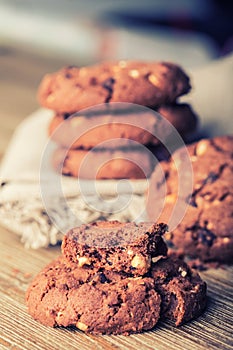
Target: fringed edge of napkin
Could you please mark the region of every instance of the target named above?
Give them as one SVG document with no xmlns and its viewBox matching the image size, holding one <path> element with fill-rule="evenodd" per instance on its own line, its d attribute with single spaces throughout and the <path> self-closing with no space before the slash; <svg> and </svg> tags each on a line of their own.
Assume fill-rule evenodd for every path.
<svg viewBox="0 0 233 350">
<path fill-rule="evenodd" d="M 113 200 L 115 198 L 109 196 L 100 202 L 100 199 L 95 196 L 88 196 L 89 203 L 94 203 L 94 206 L 88 206 L 81 196 L 77 196 L 74 198 L 67 198 L 65 202 L 63 197 L 54 199 L 49 210 L 49 215 L 44 207 L 41 198 L 34 198 L 22 200 L 16 200 L 4 203 L 0 203 L 0 221 L 3 226 L 19 235 L 23 244 L 28 248 L 39 249 L 37 248 L 46 247 L 60 243 L 64 234 L 72 227 L 77 226 L 77 223 L 87 223 L 99 220 L 118 220 L 123 222 L 130 221 L 140 221 L 145 220 L 145 213 L 142 209 L 145 205 L 144 195 L 134 194 L 130 196 L 130 202 L 128 206 L 119 211 L 115 211 Z M 74 218 L 77 219 L 76 223 Z M 95 208 L 99 208 L 97 211 Z"/>
</svg>

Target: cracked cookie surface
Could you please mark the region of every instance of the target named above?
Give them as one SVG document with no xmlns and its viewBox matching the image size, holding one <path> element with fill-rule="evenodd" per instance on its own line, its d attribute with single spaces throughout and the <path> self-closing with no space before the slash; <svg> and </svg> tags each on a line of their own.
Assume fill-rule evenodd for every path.
<svg viewBox="0 0 233 350">
<path fill-rule="evenodd" d="M 190 320 L 199 316 L 205 308 L 206 304 L 206 284 L 195 271 L 189 268 L 187 264 L 181 259 L 177 259 L 168 257 L 160 259 L 156 264 L 153 264 L 149 275 L 154 279 L 156 289 L 159 293 L 161 297 L 161 317 L 173 321 L 177 327 L 178 326 Z"/>
<path fill-rule="evenodd" d="M 166 256 L 167 248 L 163 240 L 162 235 L 167 231 L 167 225 L 163 224 L 141 223 L 137 224 L 133 223 L 121 223 L 117 221 L 110 221 L 108 222 L 100 221 L 92 224 L 82 225 L 69 231 L 64 237 L 62 245 L 63 254 L 70 262 L 75 263 L 80 267 L 85 266 L 90 268 L 110 270 L 127 273 L 134 275 L 144 275 L 150 268 L 154 257 L 161 256 Z"/>
<path fill-rule="evenodd" d="M 165 237 L 171 245 L 183 249 L 184 253 L 194 258 L 199 258 L 203 261 L 218 261 L 228 263 L 233 261 L 233 235 L 232 231 L 233 221 L 233 136 L 223 136 L 210 139 L 204 139 L 187 147 L 193 167 L 193 191 L 185 198 L 181 198 L 182 203 L 187 205 L 187 210 L 184 217 L 174 231 Z M 155 213 L 153 205 L 159 197 L 162 186 L 166 183 L 167 189 L 163 211 L 159 219 L 168 222 L 178 196 L 177 190 L 178 186 L 177 170 L 172 159 L 167 162 L 161 162 L 161 166 L 165 175 L 166 180 L 164 183 L 160 178 L 156 169 L 151 177 L 147 200 L 147 211 L 151 220 L 159 220 L 154 217 Z M 173 159 L 179 160 L 182 159 L 182 149 L 174 153 Z"/>
<path fill-rule="evenodd" d="M 206 285 L 197 274 L 190 270 L 186 263 L 181 260 L 169 258 L 163 258 L 153 264 L 146 276 L 130 277 L 126 274 L 106 270 L 98 271 L 94 269 L 79 267 L 75 264 L 69 263 L 61 256 L 45 267 L 34 279 L 28 288 L 26 295 L 26 301 L 30 315 L 35 319 L 45 325 L 54 327 L 61 326 L 74 326 L 82 331 L 97 334 L 130 334 L 152 329 L 157 324 L 159 317 L 173 321 L 177 326 L 200 315 L 206 305 Z"/>
<path fill-rule="evenodd" d="M 98 334 L 126 334 L 139 332 L 153 328 L 159 319 L 161 298 L 154 288 L 154 282 L 152 278 L 135 278 L 123 277 L 119 274 L 108 271 L 98 273 L 94 270 L 79 268 L 74 265 L 67 265 L 62 256 L 51 263 L 40 272 L 33 281 L 27 290 L 26 299 L 29 311 L 32 316 L 43 324 L 50 326 L 74 326 L 83 331 Z"/>
<path fill-rule="evenodd" d="M 66 67 L 55 73 L 46 75 L 42 80 L 38 90 L 38 99 L 41 105 L 60 113 L 74 113 L 83 109 L 100 104 L 111 102 L 124 102 L 133 103 L 145 106 L 152 107 L 174 102 L 180 96 L 188 92 L 191 88 L 188 77 L 180 67 L 172 63 L 164 62 L 119 61 L 117 62 L 105 62 L 92 66 L 79 68 L 74 66 Z"/>
</svg>

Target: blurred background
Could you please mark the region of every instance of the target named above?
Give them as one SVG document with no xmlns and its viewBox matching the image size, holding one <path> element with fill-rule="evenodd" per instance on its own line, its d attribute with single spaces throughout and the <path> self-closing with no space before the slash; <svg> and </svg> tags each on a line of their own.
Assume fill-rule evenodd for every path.
<svg viewBox="0 0 233 350">
<path fill-rule="evenodd" d="M 166 60 L 176 62 L 187 69 L 200 67 L 231 52 L 233 48 L 233 2 L 224 0 L 145 0 L 141 1 L 123 0 L 15 0 L 0 0 L 0 130 L 0 156 L 9 141 L 9 138 L 17 124 L 30 113 L 39 107 L 36 98 L 37 87 L 44 74 L 54 71 L 64 65 L 83 65 L 93 63 L 105 59 L 129 59 Z"/>
</svg>

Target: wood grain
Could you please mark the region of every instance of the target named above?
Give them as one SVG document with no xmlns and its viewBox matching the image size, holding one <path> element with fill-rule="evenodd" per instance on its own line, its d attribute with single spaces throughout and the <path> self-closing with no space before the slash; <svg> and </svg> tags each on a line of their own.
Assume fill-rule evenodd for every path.
<svg viewBox="0 0 233 350">
<path fill-rule="evenodd" d="M 202 316 L 186 325 L 176 328 L 168 323 L 159 325 L 152 331 L 138 335 L 124 336 L 99 336 L 85 335 L 81 331 L 61 328 L 52 329 L 39 324 L 28 315 L 25 303 L 25 292 L 32 278 L 49 262 L 60 254 L 60 247 L 52 247 L 47 249 L 31 250 L 26 250 L 16 235 L 0 227 L 0 349 L 23 350 L 71 350 L 75 349 L 88 350 L 113 349 L 168 350 L 184 350 L 229 349 L 233 348 L 232 336 L 233 332 L 232 323 L 233 309 L 232 305 L 233 289 L 233 268 L 229 266 L 225 269 L 209 270 L 202 273 L 202 277 L 208 282 L 208 306 L 206 311 Z M 37 85 L 42 75 L 61 66 L 61 62 L 43 59 L 14 49 L 4 50 L 0 48 L 0 66 L 1 71 L 0 92 L 1 104 L 0 119 L 0 158 L 4 151 L 15 127 L 24 117 L 38 107 L 35 96 Z"/>
</svg>

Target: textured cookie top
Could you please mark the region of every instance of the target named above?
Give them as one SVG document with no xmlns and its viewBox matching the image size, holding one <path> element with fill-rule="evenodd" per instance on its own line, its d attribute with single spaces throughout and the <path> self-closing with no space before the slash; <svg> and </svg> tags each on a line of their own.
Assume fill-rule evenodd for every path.
<svg viewBox="0 0 233 350">
<path fill-rule="evenodd" d="M 156 235 L 160 236 L 166 231 L 167 227 L 165 224 L 139 223 L 140 224 L 132 223 L 123 223 L 116 221 L 100 221 L 95 223 L 79 226 L 81 227 L 74 228 L 67 233 L 66 237 L 75 241 L 80 245 L 84 245 L 89 247 L 93 247 L 110 249 L 114 249 L 119 247 L 123 248 L 131 246 L 138 246 L 145 247 L 145 241 L 151 238 L 152 240 Z"/>
<path fill-rule="evenodd" d="M 66 263 L 62 257 L 60 257 L 52 262 L 39 273 L 32 282 L 27 291 L 26 296 L 26 300 L 29 312 L 35 319 L 48 326 L 74 326 L 83 331 L 98 334 L 126 334 L 138 332 L 153 328 L 159 319 L 161 298 L 154 288 L 154 282 L 152 278 L 135 278 L 125 277 L 119 274 L 107 271 L 99 273 L 90 269 L 86 270 Z"/>
<path fill-rule="evenodd" d="M 206 284 L 197 273 L 190 269 L 186 263 L 182 260 L 168 257 L 169 258 L 161 259 L 155 264 L 153 264 L 149 275 L 154 279 L 156 289 L 162 297 L 162 308 L 161 313 L 164 318 L 167 318 L 175 322 L 176 326 L 188 321 L 200 315 L 206 306 Z"/>
<path fill-rule="evenodd" d="M 184 249 L 185 253 L 205 261 L 214 260 L 227 262 L 232 261 L 233 237 L 232 233 L 233 217 L 233 136 L 222 136 L 209 139 L 204 139 L 187 147 L 192 165 L 193 171 L 193 188 L 189 194 L 185 198 L 179 197 L 186 205 L 187 210 L 184 217 L 172 234 L 167 236 L 176 246 Z M 160 162 L 166 177 L 167 192 L 164 209 L 159 219 L 164 220 L 168 223 L 178 195 L 178 174 L 180 169 L 178 164 L 178 172 L 173 163 L 174 158 L 177 165 L 182 158 L 182 149 L 174 153 L 173 159 L 167 162 Z M 152 207 L 152 202 L 159 197 L 159 184 L 162 183 L 155 169 L 152 175 L 149 190 L 147 210 L 151 220 L 157 220 L 158 218 L 153 215 L 154 211 Z"/>
<path fill-rule="evenodd" d="M 174 321 L 178 325 L 197 316 L 203 311 L 206 301 L 206 285 L 197 274 L 193 273 L 183 261 L 168 258 L 160 260 L 153 265 L 146 277 L 130 277 L 124 274 L 107 270 L 97 271 L 93 269 L 83 269 L 74 264 L 68 264 L 64 257 L 59 257 L 44 268 L 34 279 L 28 288 L 26 295 L 26 300 L 29 312 L 35 319 L 48 326 L 75 326 L 83 331 L 99 334 L 128 334 L 150 329 L 155 326 L 160 316 Z"/>
<path fill-rule="evenodd" d="M 189 155 L 193 170 L 193 190 L 187 199 L 187 201 L 191 206 L 196 207 L 203 205 L 203 201 L 212 202 L 215 200 L 221 201 L 228 200 L 233 196 L 233 184 L 232 180 L 233 166 L 233 136 L 222 136 L 209 139 L 203 139 L 186 147 Z M 166 179 L 167 195 L 171 195 L 169 202 L 174 202 L 178 195 L 178 174 L 182 166 L 183 153 L 186 152 L 185 148 L 181 148 L 175 152 L 170 160 L 161 162 L 160 165 L 164 171 L 159 174 L 165 175 Z M 155 167 L 155 170 L 151 177 L 151 193 L 161 181 Z"/>
<path fill-rule="evenodd" d="M 40 104 L 45 107 L 61 113 L 73 113 L 88 107 L 110 102 L 124 102 L 133 103 L 145 106 L 152 107 L 167 103 L 174 102 L 180 96 L 188 92 L 191 87 L 189 82 L 189 78 L 180 67 L 172 63 L 163 62 L 118 61 L 120 62 L 105 62 L 92 66 L 79 68 L 75 66 L 66 67 L 55 73 L 46 75 L 39 86 L 38 97 Z"/>
<path fill-rule="evenodd" d="M 233 136 L 224 136 L 220 137 L 216 137 L 212 139 L 204 139 L 187 147 L 192 165 L 193 169 L 193 191 L 187 200 L 190 205 L 194 207 L 200 207 L 206 202 L 214 204 L 217 204 L 217 201 L 222 203 L 227 202 L 232 199 L 233 193 L 233 184 L 232 180 L 233 170 Z M 168 193 L 174 193 L 177 188 L 176 184 L 177 182 L 177 171 L 172 165 L 172 160 L 167 165 L 167 170 L 169 173 L 169 181 L 167 181 L 168 189 Z M 182 156 L 182 150 L 176 152 L 173 158 L 179 160 Z"/>
<path fill-rule="evenodd" d="M 189 146 L 187 148 L 192 163 L 194 179 L 194 195 L 199 194 L 204 191 L 211 186 L 212 190 L 216 187 L 210 184 L 213 184 L 222 179 L 220 186 L 225 184 L 228 188 L 232 190 L 232 180 L 230 182 L 229 171 L 232 171 L 233 165 L 233 136 L 223 136 L 210 139 L 204 139 Z M 174 155 L 174 159 L 181 159 L 182 155 L 182 150 L 180 151 L 178 150 Z M 173 175 L 176 170 L 172 165 L 168 171 Z M 169 180 L 172 182 L 173 176 L 172 175 Z M 172 183 L 170 190 L 172 193 Z"/>
<path fill-rule="evenodd" d="M 111 221 L 109 222 L 97 222 L 92 224 L 80 226 L 69 231 L 63 239 L 62 248 L 64 256 L 71 262 L 76 262 L 78 266 L 87 266 L 98 269 L 101 268 L 129 273 L 133 275 L 143 275 L 149 270 L 153 257 L 160 255 L 166 255 L 167 249 L 162 237 L 167 229 L 167 225 L 163 224 L 139 223 L 140 224 L 130 223 L 121 223 L 117 221 Z"/>
</svg>

